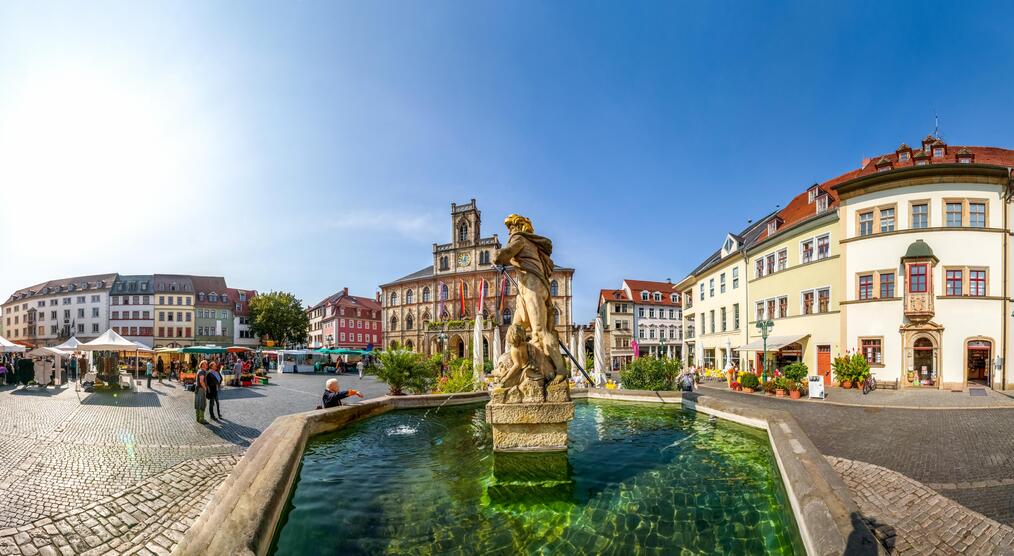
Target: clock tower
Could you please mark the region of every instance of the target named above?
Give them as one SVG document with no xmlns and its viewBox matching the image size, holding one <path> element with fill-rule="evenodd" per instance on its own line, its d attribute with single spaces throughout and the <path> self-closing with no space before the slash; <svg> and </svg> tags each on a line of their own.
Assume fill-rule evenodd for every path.
<svg viewBox="0 0 1014 556">
<path fill-rule="evenodd" d="M 496 234 L 489 238 L 483 238 L 481 234 L 481 212 L 477 208 L 474 198 L 468 204 L 460 205 L 451 203 L 451 222 L 452 242 L 445 244 L 433 244 L 434 269 L 436 274 L 449 274 L 479 270 L 490 267 L 493 253 L 501 247 Z"/>
</svg>

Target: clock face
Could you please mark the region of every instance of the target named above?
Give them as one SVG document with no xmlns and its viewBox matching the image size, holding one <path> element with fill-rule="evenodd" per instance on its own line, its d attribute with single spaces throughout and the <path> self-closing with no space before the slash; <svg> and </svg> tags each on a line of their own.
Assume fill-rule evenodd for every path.
<svg viewBox="0 0 1014 556">
<path fill-rule="evenodd" d="M 459 267 L 460 266 L 468 266 L 470 259 L 469 255 L 467 253 L 463 253 L 461 254 L 460 254 L 457 261 Z"/>
</svg>

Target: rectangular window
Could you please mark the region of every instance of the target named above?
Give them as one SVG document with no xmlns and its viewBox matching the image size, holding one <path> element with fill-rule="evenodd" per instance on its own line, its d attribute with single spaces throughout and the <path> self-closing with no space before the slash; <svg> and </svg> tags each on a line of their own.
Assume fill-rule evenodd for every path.
<svg viewBox="0 0 1014 556">
<path fill-rule="evenodd" d="M 971 202 L 969 205 L 969 226 L 977 228 L 986 228 L 986 205 L 983 203 Z"/>
<path fill-rule="evenodd" d="M 720 309 L 721 321 L 721 331 L 726 333 L 727 329 L 727 312 L 725 307 Z"/>
<path fill-rule="evenodd" d="M 909 269 L 908 291 L 911 293 L 925 293 L 927 290 L 927 264 L 916 264 L 910 266 Z"/>
<path fill-rule="evenodd" d="M 776 310 L 776 303 L 777 303 L 775 299 L 771 299 L 766 301 L 766 314 L 767 318 L 772 319 L 777 315 Z"/>
<path fill-rule="evenodd" d="M 830 291 L 827 287 L 823 289 L 817 290 L 818 312 L 821 313 L 825 313 L 829 312 Z"/>
<path fill-rule="evenodd" d="M 816 241 L 817 243 L 817 259 L 819 260 L 827 258 L 829 255 L 830 239 L 829 235 L 825 235 L 818 237 Z"/>
<path fill-rule="evenodd" d="M 873 275 L 871 274 L 859 276 L 859 285 L 858 298 L 861 300 L 873 299 Z"/>
<path fill-rule="evenodd" d="M 775 271 L 775 254 L 768 254 L 766 258 L 765 271 L 768 275 Z"/>
<path fill-rule="evenodd" d="M 755 273 L 757 278 L 764 276 L 764 262 L 763 258 L 758 258 L 755 262 Z"/>
<path fill-rule="evenodd" d="M 739 278 L 738 267 L 734 267 L 732 270 L 732 287 L 733 289 L 737 289 L 739 284 Z"/>
<path fill-rule="evenodd" d="M 912 204 L 912 221 L 911 228 L 916 229 L 928 228 L 928 203 Z"/>
<path fill-rule="evenodd" d="M 870 236 L 873 232 L 873 211 L 870 211 L 859 214 L 859 236 Z"/>
<path fill-rule="evenodd" d="M 782 297 L 778 299 L 778 317 L 783 318 L 787 317 L 787 313 L 788 299 L 787 297 Z"/>
<path fill-rule="evenodd" d="M 703 282 L 700 285 L 700 299 L 702 302 L 705 298 L 705 286 Z M 644 314 L 640 315 L 643 316 L 643 315 Z"/>
<path fill-rule="evenodd" d="M 801 263 L 808 263 L 813 260 L 814 252 L 814 240 L 807 240 L 801 243 Z"/>
<path fill-rule="evenodd" d="M 946 278 L 945 295 L 950 296 L 958 296 L 963 294 L 963 270 L 946 270 Z"/>
<path fill-rule="evenodd" d="M 709 317 L 710 323 L 710 331 L 713 335 L 715 332 L 715 311 L 711 309 Z"/>
<path fill-rule="evenodd" d="M 861 340 L 861 352 L 869 364 L 882 364 L 882 340 L 878 338 L 865 338 Z"/>
<path fill-rule="evenodd" d="M 880 232 L 890 232 L 895 230 L 895 208 L 885 208 L 880 210 Z"/>
<path fill-rule="evenodd" d="M 710 278 L 712 279 L 709 279 L 709 297 L 713 297 L 715 294 L 715 282 L 714 278 Z"/>
<path fill-rule="evenodd" d="M 893 298 L 895 295 L 895 274 L 892 272 L 880 274 L 880 298 Z"/>
<path fill-rule="evenodd" d="M 779 271 L 786 269 L 787 265 L 787 249 L 782 249 L 777 253 L 778 263 L 778 267 L 777 267 Z"/>
<path fill-rule="evenodd" d="M 756 320 L 759 321 L 765 320 L 764 309 L 764 302 L 756 302 Z"/>
<path fill-rule="evenodd" d="M 726 291 L 726 275 L 727 274 L 723 273 L 720 276 L 720 293 L 725 293 Z"/>
<path fill-rule="evenodd" d="M 948 202 L 946 205 L 946 226 L 951 227 L 962 227 L 962 202 Z"/>
<path fill-rule="evenodd" d="M 974 296 L 986 296 L 986 270 L 969 270 L 969 295 Z"/>
<path fill-rule="evenodd" d="M 740 309 L 739 304 L 734 304 L 733 309 L 733 320 L 734 330 L 738 330 L 740 327 Z"/>
<path fill-rule="evenodd" d="M 802 312 L 805 316 L 813 313 L 814 299 L 814 291 L 803 292 L 802 307 Z"/>
</svg>

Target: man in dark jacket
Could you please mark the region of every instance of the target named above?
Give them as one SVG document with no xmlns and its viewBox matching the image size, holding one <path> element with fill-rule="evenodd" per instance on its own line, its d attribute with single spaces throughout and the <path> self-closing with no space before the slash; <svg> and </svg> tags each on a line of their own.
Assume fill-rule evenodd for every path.
<svg viewBox="0 0 1014 556">
<path fill-rule="evenodd" d="M 353 395 L 363 398 L 363 394 L 355 390 L 338 391 L 338 379 L 331 378 L 326 383 L 326 389 L 322 398 L 322 404 L 324 408 L 338 407 L 342 405 L 341 400 Z"/>
</svg>

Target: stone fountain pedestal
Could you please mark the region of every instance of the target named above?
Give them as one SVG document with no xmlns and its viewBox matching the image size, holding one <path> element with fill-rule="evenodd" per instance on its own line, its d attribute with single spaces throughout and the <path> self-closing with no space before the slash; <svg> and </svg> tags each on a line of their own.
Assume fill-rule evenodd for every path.
<svg viewBox="0 0 1014 556">
<path fill-rule="evenodd" d="M 532 452 L 567 451 L 568 426 L 574 415 L 574 405 L 570 398 L 567 382 L 547 386 L 544 395 L 540 385 L 537 390 L 534 384 L 528 394 L 525 388 L 493 389 L 491 400 L 486 407 L 486 421 L 491 425 L 493 436 L 493 450 L 500 452 Z"/>
</svg>

